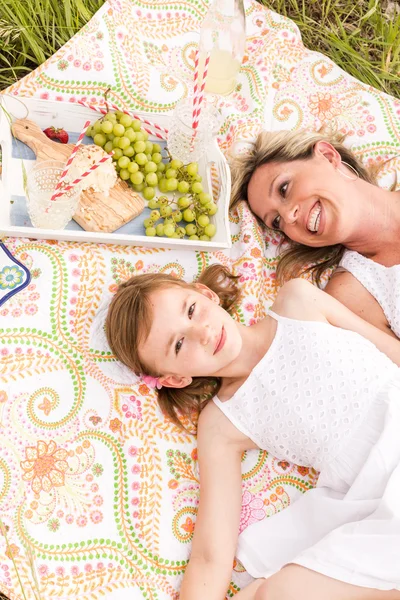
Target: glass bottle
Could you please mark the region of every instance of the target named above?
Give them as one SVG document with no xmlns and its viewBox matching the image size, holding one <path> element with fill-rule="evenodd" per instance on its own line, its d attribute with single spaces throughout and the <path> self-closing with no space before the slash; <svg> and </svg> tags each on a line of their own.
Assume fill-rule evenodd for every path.
<svg viewBox="0 0 400 600">
<path fill-rule="evenodd" d="M 201 26 L 199 48 L 199 76 L 203 73 L 206 56 L 210 55 L 205 91 L 222 95 L 229 95 L 235 87 L 237 75 L 240 69 L 244 54 L 246 41 L 245 16 L 243 0 L 214 0 L 211 5 Z"/>
</svg>

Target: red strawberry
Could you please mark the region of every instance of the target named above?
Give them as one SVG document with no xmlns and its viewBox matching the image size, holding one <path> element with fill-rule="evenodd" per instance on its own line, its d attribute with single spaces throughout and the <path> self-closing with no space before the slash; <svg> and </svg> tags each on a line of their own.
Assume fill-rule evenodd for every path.
<svg viewBox="0 0 400 600">
<path fill-rule="evenodd" d="M 62 128 L 47 127 L 44 131 L 45 134 L 49 139 L 57 141 L 64 144 L 68 143 L 69 137 L 67 132 Z"/>
</svg>

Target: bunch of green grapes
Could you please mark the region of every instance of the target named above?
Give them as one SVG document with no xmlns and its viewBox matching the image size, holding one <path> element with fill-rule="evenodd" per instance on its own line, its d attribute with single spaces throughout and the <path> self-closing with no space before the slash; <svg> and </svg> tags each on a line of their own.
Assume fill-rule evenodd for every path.
<svg viewBox="0 0 400 600">
<path fill-rule="evenodd" d="M 121 112 L 113 113 L 109 112 L 88 128 L 86 135 L 92 137 L 95 144 L 103 148 L 107 152 L 113 152 L 115 167 L 121 179 L 127 182 L 148 201 L 148 206 L 152 212 L 144 222 L 147 236 L 164 236 L 174 238 L 188 237 L 193 240 L 209 241 L 216 234 L 216 228 L 209 218 L 217 213 L 217 207 L 210 194 L 204 192 L 196 161 L 184 166 L 181 161 L 171 158 L 168 153 L 167 159 L 163 160 L 161 145 L 148 140 L 148 133 L 141 129 L 141 122 Z M 173 193 L 172 200 L 163 194 Z M 162 195 L 157 198 L 156 193 L 157 187 Z"/>
</svg>

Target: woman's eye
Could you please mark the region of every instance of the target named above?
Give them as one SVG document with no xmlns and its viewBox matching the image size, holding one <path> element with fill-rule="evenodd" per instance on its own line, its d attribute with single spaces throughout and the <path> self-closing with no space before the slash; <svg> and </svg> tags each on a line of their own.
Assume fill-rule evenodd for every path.
<svg viewBox="0 0 400 600">
<path fill-rule="evenodd" d="M 176 344 L 175 349 L 176 355 L 178 354 L 183 344 L 183 338 L 181 338 Z"/>
<path fill-rule="evenodd" d="M 286 182 L 281 185 L 280 184 L 279 191 L 280 195 L 284 198 L 285 198 L 287 192 L 288 184 L 287 182 Z"/>
<path fill-rule="evenodd" d="M 272 228 L 275 229 L 279 229 L 280 227 L 280 216 L 278 215 L 272 222 Z"/>
<path fill-rule="evenodd" d="M 195 308 L 195 304 L 197 303 L 194 303 L 189 307 L 188 312 L 189 319 L 191 319 L 193 315 Z"/>
</svg>

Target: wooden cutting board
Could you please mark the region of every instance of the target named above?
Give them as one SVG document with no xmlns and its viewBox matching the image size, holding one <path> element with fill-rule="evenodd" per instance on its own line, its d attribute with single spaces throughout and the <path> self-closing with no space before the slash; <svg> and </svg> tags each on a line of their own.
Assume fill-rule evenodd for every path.
<svg viewBox="0 0 400 600">
<path fill-rule="evenodd" d="M 107 197 L 102 194 L 89 189 L 82 192 L 78 210 L 73 218 L 79 225 L 87 231 L 98 232 L 112 232 L 139 215 L 143 211 L 145 204 L 143 198 L 129 187 L 127 183 L 118 177 L 117 183 L 111 188 Z M 15 137 L 32 149 L 36 156 L 38 162 L 49 160 L 59 160 L 65 163 L 74 148 L 74 144 L 63 144 L 50 140 L 35 123 L 27 119 L 22 119 L 14 122 L 12 126 L 12 132 Z"/>
</svg>

